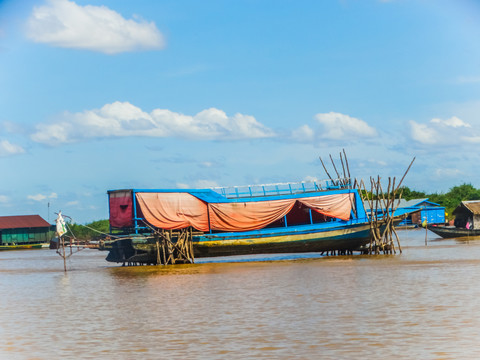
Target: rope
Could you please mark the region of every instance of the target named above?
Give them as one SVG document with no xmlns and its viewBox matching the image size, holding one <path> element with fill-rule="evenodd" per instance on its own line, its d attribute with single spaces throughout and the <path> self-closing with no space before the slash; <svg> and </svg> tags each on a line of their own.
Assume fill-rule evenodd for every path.
<svg viewBox="0 0 480 360">
<path fill-rule="evenodd" d="M 107 233 L 105 233 L 96 229 L 90 227 L 86 225 L 78 224 L 81 226 L 85 227 L 90 230 L 94 231 L 100 234 L 108 236 L 115 238 L 120 238 L 119 236 L 115 236 Z"/>
</svg>

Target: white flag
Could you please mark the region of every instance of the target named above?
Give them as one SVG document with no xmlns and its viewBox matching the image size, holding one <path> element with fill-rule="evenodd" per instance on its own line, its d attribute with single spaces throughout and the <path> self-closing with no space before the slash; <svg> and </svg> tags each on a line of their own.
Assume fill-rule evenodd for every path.
<svg viewBox="0 0 480 360">
<path fill-rule="evenodd" d="M 62 216 L 60 211 L 56 220 L 56 230 L 57 234 L 59 237 L 66 233 L 67 232 L 66 227 L 65 221 Z"/>
</svg>

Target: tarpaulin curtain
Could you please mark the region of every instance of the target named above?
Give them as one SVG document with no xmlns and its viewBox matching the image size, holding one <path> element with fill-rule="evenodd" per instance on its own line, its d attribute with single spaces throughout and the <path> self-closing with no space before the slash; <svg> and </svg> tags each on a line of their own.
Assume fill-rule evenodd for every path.
<svg viewBox="0 0 480 360">
<path fill-rule="evenodd" d="M 132 220 L 133 214 L 132 199 L 132 195 L 131 191 L 117 191 L 109 194 L 110 226 L 118 228 L 134 226 Z"/>
<path fill-rule="evenodd" d="M 323 196 L 298 199 L 302 204 L 320 213 L 330 217 L 338 218 L 344 220 L 350 219 L 351 212 L 354 195 L 353 193 L 347 193 L 345 194 L 325 195 Z"/>
<path fill-rule="evenodd" d="M 210 225 L 213 230 L 232 231 L 246 231 L 260 229 L 281 218 L 287 214 L 292 208 L 297 200 L 293 199 L 287 199 L 285 200 L 279 200 L 252 202 L 224 203 L 212 203 L 208 205 L 210 213 Z"/>
<path fill-rule="evenodd" d="M 225 231 L 247 231 L 260 229 L 282 218 L 289 213 L 296 201 L 324 215 L 345 220 L 349 220 L 352 207 L 353 194 L 339 194 L 305 198 L 262 201 L 223 203 L 205 203 L 189 193 L 137 193 L 136 198 L 141 211 L 147 222 L 156 227 L 169 230 L 185 228 L 191 226 L 200 231 L 218 230 Z"/>
<path fill-rule="evenodd" d="M 185 228 L 191 226 L 200 231 L 209 231 L 207 207 L 206 203 L 187 193 L 136 193 L 136 197 L 144 217 L 148 223 L 156 227 L 168 230 L 173 230 Z"/>
</svg>

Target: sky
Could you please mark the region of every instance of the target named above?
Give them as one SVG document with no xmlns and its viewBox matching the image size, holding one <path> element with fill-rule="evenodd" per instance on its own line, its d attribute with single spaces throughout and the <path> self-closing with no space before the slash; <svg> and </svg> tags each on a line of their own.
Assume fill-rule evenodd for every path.
<svg viewBox="0 0 480 360">
<path fill-rule="evenodd" d="M 234 0 L 135 0 L 0 0 L 0 216 L 38 214 L 51 223 L 60 210 L 78 224 L 109 218 L 107 190 L 123 189 L 198 188 L 321 180 L 326 178 L 319 156 L 333 172 L 328 156 L 338 160 L 341 152 L 346 152 L 352 177 L 369 182 L 370 177 L 401 179 L 412 159 L 416 158 L 403 184 L 415 190 L 441 193 L 466 182 L 480 189 L 479 155 L 480 137 L 480 2 L 471 0 Z"/>
</svg>

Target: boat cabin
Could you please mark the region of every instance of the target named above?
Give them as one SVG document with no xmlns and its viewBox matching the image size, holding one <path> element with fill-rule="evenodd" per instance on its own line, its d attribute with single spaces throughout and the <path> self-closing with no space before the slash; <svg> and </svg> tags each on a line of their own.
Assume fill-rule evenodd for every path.
<svg viewBox="0 0 480 360">
<path fill-rule="evenodd" d="M 474 229 L 480 229 L 480 200 L 474 200 L 472 201 L 462 201 L 458 207 L 454 210 L 452 214 L 455 215 L 455 219 L 454 223 L 455 227 L 459 228 Z"/>
<path fill-rule="evenodd" d="M 316 183 L 301 182 L 226 188 L 202 189 L 128 189 L 108 191 L 111 230 L 115 229 L 126 234 L 150 233 L 157 229 L 176 230 L 190 227 L 202 233 L 235 232 L 249 231 L 267 228 L 278 228 L 339 221 L 367 221 L 365 210 L 358 191 L 347 186 L 334 188 Z"/>
</svg>

